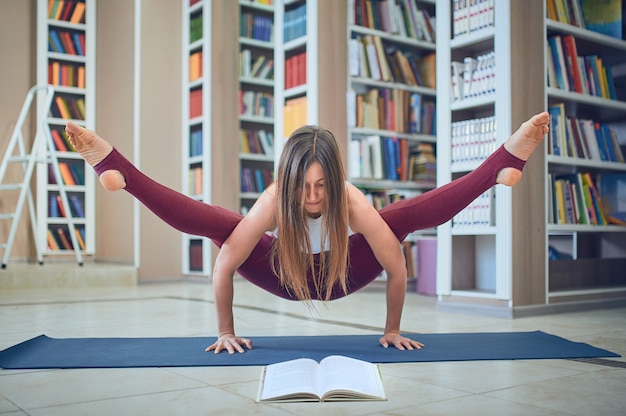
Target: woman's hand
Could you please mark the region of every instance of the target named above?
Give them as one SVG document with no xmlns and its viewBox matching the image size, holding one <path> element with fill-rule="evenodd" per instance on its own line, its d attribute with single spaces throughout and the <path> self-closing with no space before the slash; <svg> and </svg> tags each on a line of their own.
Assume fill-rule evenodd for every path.
<svg viewBox="0 0 626 416">
<path fill-rule="evenodd" d="M 395 347 L 400 350 L 406 350 L 421 349 L 425 345 L 419 342 L 402 336 L 401 334 L 393 332 L 389 332 L 391 333 L 386 333 L 381 337 L 379 341 L 381 345 L 385 348 L 387 348 L 391 345 Z"/>
<path fill-rule="evenodd" d="M 205 352 L 215 351 L 216 354 L 224 350 L 227 350 L 229 354 L 234 354 L 235 350 L 240 353 L 244 353 L 243 345 L 248 349 L 252 349 L 252 342 L 250 339 L 237 337 L 233 334 L 223 334 L 218 337 L 216 342 L 210 346 L 206 348 Z"/>
</svg>

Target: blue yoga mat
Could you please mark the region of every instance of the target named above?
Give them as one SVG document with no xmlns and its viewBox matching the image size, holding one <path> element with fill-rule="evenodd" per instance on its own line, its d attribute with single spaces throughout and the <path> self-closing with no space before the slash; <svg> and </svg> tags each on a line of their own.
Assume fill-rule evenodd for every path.
<svg viewBox="0 0 626 416">
<path fill-rule="evenodd" d="M 312 358 L 318 361 L 329 355 L 342 355 L 376 363 L 488 360 L 591 358 L 598 357 L 620 357 L 617 354 L 582 343 L 574 342 L 539 331 L 529 332 L 433 334 L 406 334 L 426 345 L 422 350 L 401 351 L 391 347 L 386 349 L 378 344 L 379 335 L 303 336 L 252 337 L 253 349 L 241 354 L 230 355 L 225 352 L 218 354 L 204 352 L 205 348 L 213 342 L 215 338 L 199 337 L 175 338 L 72 338 L 56 339 L 42 335 L 9 348 L 0 352 L 0 367 L 7 369 L 80 368 L 221 366 L 259 366 L 304 357 Z"/>
</svg>

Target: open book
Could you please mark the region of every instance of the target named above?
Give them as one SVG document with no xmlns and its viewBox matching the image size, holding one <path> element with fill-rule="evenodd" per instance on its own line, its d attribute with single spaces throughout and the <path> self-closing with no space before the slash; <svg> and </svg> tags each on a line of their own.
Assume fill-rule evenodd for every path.
<svg viewBox="0 0 626 416">
<path fill-rule="evenodd" d="M 312 359 L 302 358 L 269 365 L 263 368 L 258 394 L 257 402 L 268 401 L 336 401 L 359 400 L 387 400 L 378 366 L 372 363 L 347 357 L 334 355 L 326 357 L 319 363 Z"/>
</svg>

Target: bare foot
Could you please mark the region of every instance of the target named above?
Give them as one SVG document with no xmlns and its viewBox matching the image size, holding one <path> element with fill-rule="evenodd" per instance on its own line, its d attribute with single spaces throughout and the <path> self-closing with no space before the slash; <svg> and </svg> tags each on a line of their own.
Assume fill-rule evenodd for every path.
<svg viewBox="0 0 626 416">
<path fill-rule="evenodd" d="M 520 127 L 504 144 L 505 149 L 513 155 L 525 161 L 529 158 L 536 148 L 541 142 L 549 130 L 549 125 L 550 117 L 548 112 L 542 112 L 523 123 Z M 515 168 L 509 167 L 501 170 L 498 174 L 496 179 L 497 183 L 509 186 L 515 185 L 521 178 L 522 172 Z"/>
<path fill-rule="evenodd" d="M 83 128 L 71 122 L 68 122 L 65 129 L 71 144 L 74 148 L 89 165 L 93 167 L 103 160 L 113 149 L 110 143 L 100 137 L 94 132 Z M 118 170 L 107 170 L 100 175 L 100 181 L 104 188 L 110 191 L 116 191 L 125 187 L 126 185 L 123 175 Z"/>
</svg>

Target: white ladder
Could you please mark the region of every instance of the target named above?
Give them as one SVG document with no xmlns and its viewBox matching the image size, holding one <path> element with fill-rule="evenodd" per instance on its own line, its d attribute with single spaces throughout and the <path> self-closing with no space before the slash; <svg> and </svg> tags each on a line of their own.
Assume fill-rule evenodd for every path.
<svg viewBox="0 0 626 416">
<path fill-rule="evenodd" d="M 1 266 L 2 270 L 6 268 L 17 231 L 20 216 L 27 201 L 33 232 L 38 264 L 43 264 L 42 245 L 47 243 L 40 240 L 37 234 L 37 219 L 31 187 L 31 181 L 36 163 L 50 163 L 52 168 L 51 172 L 55 177 L 62 203 L 64 207 L 72 245 L 78 264 L 82 267 L 83 261 L 76 235 L 74 223 L 64 183 L 60 171 L 55 149 L 49 128 L 46 122 L 55 92 L 54 87 L 49 85 L 35 85 L 28 92 L 12 134 L 0 167 L 0 193 L 19 192 L 15 212 L 0 213 L 0 220 L 11 221 L 7 243 L 0 243 L 0 249 L 4 249 Z M 37 117 L 37 129 L 30 154 L 26 153 L 26 149 L 22 132 L 24 124 L 31 109 L 36 94 L 38 100 L 42 100 L 45 105 L 41 106 L 41 113 Z M 22 183 L 4 183 L 7 169 L 12 162 L 21 165 L 23 177 Z"/>
</svg>

